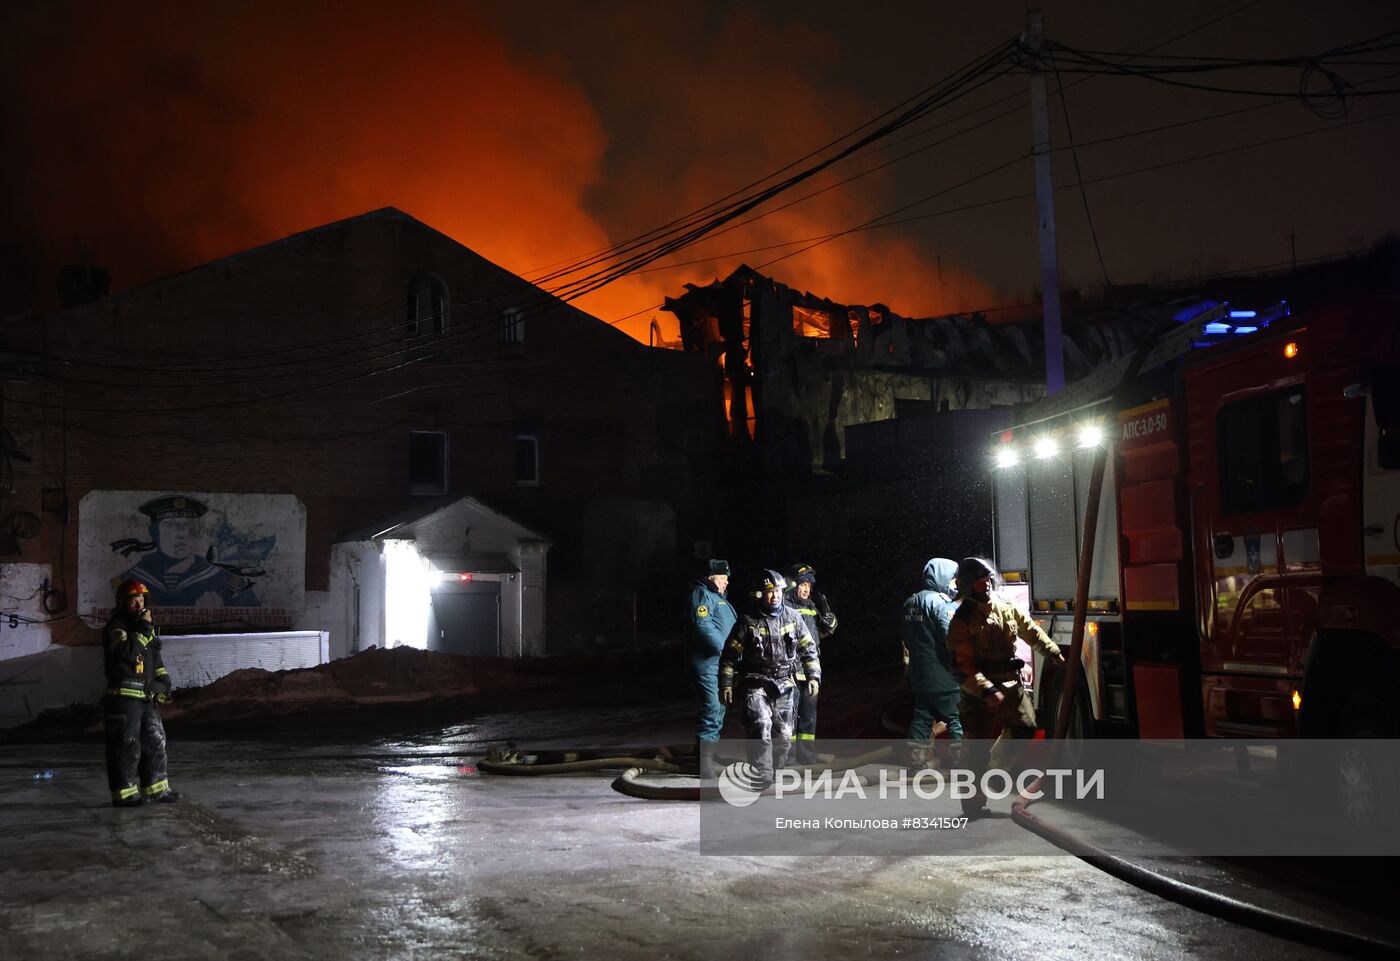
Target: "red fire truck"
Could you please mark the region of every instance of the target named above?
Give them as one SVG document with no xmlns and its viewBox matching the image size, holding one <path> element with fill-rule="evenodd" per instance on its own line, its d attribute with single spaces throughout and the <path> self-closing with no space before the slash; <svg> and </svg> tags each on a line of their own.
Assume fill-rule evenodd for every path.
<svg viewBox="0 0 1400 961">
<path fill-rule="evenodd" d="M 1083 657 L 1086 678 L 1073 716 L 1072 735 L 1134 733 L 1144 738 L 1343 736 L 1400 737 L 1400 567 L 1400 299 L 1355 299 L 1291 316 L 1285 303 L 1260 312 L 1207 302 L 1184 308 L 1115 403 L 1113 399 L 1127 360 L 1044 401 L 994 440 L 996 557 L 1010 591 L 1019 591 L 1043 627 L 1064 644 L 1071 634 L 1084 515 L 1095 445 L 1109 444 L 1089 587 Z M 1062 683 L 1052 674 L 1036 687 L 1041 719 L 1052 725 Z"/>
</svg>

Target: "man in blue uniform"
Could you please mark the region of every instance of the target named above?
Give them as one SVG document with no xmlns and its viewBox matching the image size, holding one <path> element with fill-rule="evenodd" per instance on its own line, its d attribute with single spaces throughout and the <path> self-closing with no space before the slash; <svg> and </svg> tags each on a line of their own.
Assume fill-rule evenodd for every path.
<svg viewBox="0 0 1400 961">
<path fill-rule="evenodd" d="M 714 752 L 725 720 L 725 707 L 720 701 L 718 687 L 719 662 L 724 645 L 738 617 L 726 598 L 730 567 L 725 560 L 711 559 L 707 563 L 702 577 L 696 581 L 690 593 L 685 625 L 686 652 L 698 705 L 697 736 L 697 756 L 700 778 L 713 780 L 715 776 L 713 766 Z"/>
<path fill-rule="evenodd" d="M 784 603 L 785 579 L 775 571 L 767 570 L 761 574 L 755 586 L 751 609 L 739 617 L 725 645 L 720 664 L 720 694 L 723 704 L 732 704 L 736 682 L 744 699 L 744 716 L 749 758 L 760 786 L 772 785 L 775 768 L 785 766 L 792 736 L 797 671 L 800 665 L 806 677 L 805 688 L 812 697 L 818 695 L 821 671 L 816 644 L 798 613 Z"/>
<path fill-rule="evenodd" d="M 792 583 L 787 592 L 787 602 L 802 618 L 811 637 L 818 642 L 819 649 L 836 630 L 837 620 L 825 595 L 815 588 L 815 571 L 809 564 L 794 565 Z M 813 764 L 817 762 L 815 747 L 818 699 L 816 695 L 807 693 L 805 672 L 799 667 L 796 677 L 795 738 L 795 753 L 799 764 Z M 820 650 L 814 653 L 820 659 Z"/>
<path fill-rule="evenodd" d="M 959 708 L 960 691 L 948 642 L 948 630 L 956 608 L 953 585 L 958 569 L 958 563 L 946 558 L 932 558 L 925 564 L 923 572 L 923 589 L 910 596 L 904 603 L 901 627 L 901 636 L 908 665 L 908 677 L 914 700 L 914 712 L 908 731 L 913 761 L 919 762 L 928 760 L 928 746 L 936 720 L 946 725 L 952 755 L 963 740 Z"/>
</svg>

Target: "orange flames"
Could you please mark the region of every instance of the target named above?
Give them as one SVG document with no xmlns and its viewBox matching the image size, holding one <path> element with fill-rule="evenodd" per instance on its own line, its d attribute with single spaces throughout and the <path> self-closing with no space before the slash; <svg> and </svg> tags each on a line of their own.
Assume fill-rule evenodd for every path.
<svg viewBox="0 0 1400 961">
<path fill-rule="evenodd" d="M 879 109 L 814 87 L 779 59 L 740 56 L 754 25 L 733 13 L 702 48 L 659 59 L 640 42 L 633 61 L 616 64 L 637 103 L 613 100 L 605 85 L 587 94 L 561 57 L 523 53 L 464 4 L 360 4 L 202 7 L 195 22 L 188 7 L 32 5 L 6 13 L 10 53 L 0 66 L 9 150 L 3 160 L 5 253 L 26 275 L 6 277 L 5 307 L 50 306 L 53 273 L 61 263 L 95 262 L 111 270 L 117 290 L 318 225 L 387 205 L 397 207 L 522 275 L 670 219 L 787 162 Z M 925 252 L 889 233 L 849 237 L 763 270 L 790 285 L 850 303 L 882 303 L 914 317 L 996 301 L 992 292 L 967 273 L 937 266 Z M 676 260 L 715 257 L 697 265 L 627 277 L 577 304 L 609 322 L 747 263 L 755 267 L 783 252 L 720 255 L 844 228 L 894 205 L 876 176 L 685 251 Z M 669 338 L 677 335 L 672 315 L 649 310 L 618 326 L 644 342 L 654 315 Z M 602 119 L 612 109 L 631 116 L 625 142 Z M 700 70 L 693 57 L 719 66 Z M 809 49 L 824 40 L 803 35 Z"/>
</svg>

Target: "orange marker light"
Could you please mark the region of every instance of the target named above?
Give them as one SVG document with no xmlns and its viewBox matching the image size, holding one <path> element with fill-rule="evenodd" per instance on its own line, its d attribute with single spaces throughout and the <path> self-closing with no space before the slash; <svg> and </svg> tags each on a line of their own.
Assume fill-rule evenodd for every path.
<svg viewBox="0 0 1400 961">
<path fill-rule="evenodd" d="M 1301 695 L 1299 691 L 1295 690 L 1292 694 L 1292 703 L 1295 710 L 1300 710 L 1302 701 Z"/>
<path fill-rule="evenodd" d="M 1299 354 L 1299 348 L 1297 342 L 1288 342 L 1285 346 L 1283 352 L 1286 359 L 1293 359 Z"/>
<path fill-rule="evenodd" d="M 1097 622 L 1088 622 L 1086 625 L 1086 630 L 1089 635 L 1097 635 L 1099 629 Z"/>
</svg>

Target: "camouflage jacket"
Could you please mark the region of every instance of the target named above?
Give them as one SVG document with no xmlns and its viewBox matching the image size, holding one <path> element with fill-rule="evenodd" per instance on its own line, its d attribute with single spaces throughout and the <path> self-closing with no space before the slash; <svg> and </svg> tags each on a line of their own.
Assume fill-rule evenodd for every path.
<svg viewBox="0 0 1400 961">
<path fill-rule="evenodd" d="M 1059 654 L 1059 648 L 1030 616 L 1011 603 L 993 594 L 987 602 L 965 597 L 954 614 L 949 628 L 948 643 L 960 676 L 962 690 L 973 697 L 981 696 L 1001 682 L 1018 677 L 1020 669 L 1011 662 L 1016 656 L 1015 644 L 1018 637 L 1028 642 L 1033 648 L 1053 657 Z"/>
</svg>

